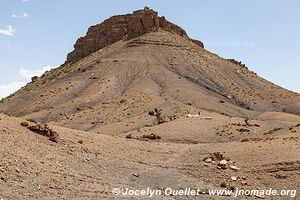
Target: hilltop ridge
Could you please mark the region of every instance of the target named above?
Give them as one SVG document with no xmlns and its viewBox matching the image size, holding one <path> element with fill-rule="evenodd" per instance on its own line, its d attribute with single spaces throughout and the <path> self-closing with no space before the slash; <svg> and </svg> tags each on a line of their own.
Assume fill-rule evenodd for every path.
<svg viewBox="0 0 300 200">
<path fill-rule="evenodd" d="M 186 32 L 180 27 L 170 22 L 164 17 L 160 17 L 157 12 L 147 7 L 143 8 L 145 9 L 135 11 L 131 14 L 113 16 L 101 23 L 90 27 L 87 32 L 86 36 L 82 37 L 78 39 L 74 46 L 74 50 L 68 54 L 66 63 L 73 62 L 77 61 L 86 56 L 111 44 L 120 40 L 127 40 L 139 37 L 139 36 L 162 29 L 171 32 L 175 33 L 181 36 L 191 40 L 202 47 L 203 47 L 203 43 L 199 41 L 195 40 L 189 38 Z"/>
</svg>

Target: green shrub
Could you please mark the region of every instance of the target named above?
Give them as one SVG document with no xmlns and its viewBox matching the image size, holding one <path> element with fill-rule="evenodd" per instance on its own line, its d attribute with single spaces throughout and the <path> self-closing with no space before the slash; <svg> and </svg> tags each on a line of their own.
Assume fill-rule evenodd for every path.
<svg viewBox="0 0 300 200">
<path fill-rule="evenodd" d="M 201 160 L 205 161 L 210 157 L 208 156 L 206 156 Z"/>
<path fill-rule="evenodd" d="M 30 124 L 26 121 L 23 121 L 19 124 L 24 127 L 28 127 L 29 125 Z"/>
</svg>

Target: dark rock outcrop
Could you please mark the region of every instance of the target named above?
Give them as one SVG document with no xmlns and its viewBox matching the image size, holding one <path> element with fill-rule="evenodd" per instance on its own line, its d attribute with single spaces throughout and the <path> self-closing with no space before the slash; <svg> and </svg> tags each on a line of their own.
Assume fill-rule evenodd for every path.
<svg viewBox="0 0 300 200">
<path fill-rule="evenodd" d="M 238 65 L 242 67 L 246 67 L 247 66 L 240 61 L 238 61 L 234 59 L 227 59 L 228 61 L 234 64 Z"/>
<path fill-rule="evenodd" d="M 38 81 L 39 79 L 39 77 L 37 76 L 33 76 L 32 78 L 31 76 L 31 81 L 34 82 Z"/>
<path fill-rule="evenodd" d="M 203 43 L 202 42 L 190 39 L 185 31 L 180 27 L 166 20 L 165 17 L 159 17 L 157 12 L 146 7 L 142 10 L 135 11 L 131 14 L 114 16 L 97 25 L 89 27 L 87 35 L 78 39 L 74 46 L 75 49 L 70 53 L 68 54 L 66 62 L 75 62 L 88 55 L 92 53 L 105 47 L 106 46 L 123 39 L 130 39 L 135 38 L 147 33 L 155 31 L 161 28 L 161 29 L 178 34 L 184 37 L 189 39 L 196 44 L 203 47 Z"/>
<path fill-rule="evenodd" d="M 49 128 L 50 127 L 46 124 L 35 124 L 37 125 L 32 125 L 28 126 L 28 129 L 40 135 L 48 137 L 50 141 L 56 142 L 58 141 L 58 137 L 59 137 L 58 133 Z"/>
</svg>

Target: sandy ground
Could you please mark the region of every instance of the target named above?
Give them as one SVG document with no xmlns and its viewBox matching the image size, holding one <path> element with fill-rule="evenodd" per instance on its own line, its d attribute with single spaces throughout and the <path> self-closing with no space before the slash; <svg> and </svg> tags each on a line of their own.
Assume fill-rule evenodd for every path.
<svg viewBox="0 0 300 200">
<path fill-rule="evenodd" d="M 184 123 L 199 123 L 204 124 L 203 119 L 192 119 L 172 121 L 173 133 L 169 136 L 170 142 L 163 127 L 153 133 L 161 135 L 162 139 L 145 141 L 138 139 L 131 139 L 75 130 L 53 126 L 54 130 L 58 132 L 60 137 L 58 143 L 51 142 L 48 138 L 37 134 L 20 125 L 21 119 L 1 115 L 0 126 L 1 157 L 0 172 L 1 183 L 0 190 L 1 199 L 131 199 L 127 197 L 114 196 L 111 192 L 113 188 L 122 188 L 141 189 L 145 188 L 160 189 L 169 187 L 174 189 L 187 188 L 197 188 L 204 192 L 210 189 L 221 189 L 220 184 L 224 182 L 234 188 L 262 189 L 271 187 L 275 189 L 300 189 L 299 174 L 300 164 L 299 156 L 300 152 L 299 127 L 283 130 L 259 141 L 240 142 L 242 141 L 218 142 L 208 136 L 215 134 L 207 132 L 206 136 L 202 133 L 197 144 L 187 143 L 185 137 L 190 138 L 189 130 L 184 131 L 182 127 L 190 126 Z M 218 169 L 217 163 L 207 163 L 202 160 L 209 155 L 216 152 L 221 152 L 232 164 L 241 169 L 237 171 L 229 169 Z M 160 196 L 156 199 L 192 199 L 194 197 Z M 200 198 L 209 199 L 230 199 L 230 197 L 216 197 L 203 194 Z M 173 143 L 173 135 L 182 135 Z M 277 197 L 271 199 L 290 199 L 292 198 Z M 252 199 L 257 197 L 249 196 L 241 199 Z M 237 177 L 236 181 L 231 180 L 231 177 Z M 136 199 L 143 199 L 146 197 L 136 197 Z"/>
</svg>

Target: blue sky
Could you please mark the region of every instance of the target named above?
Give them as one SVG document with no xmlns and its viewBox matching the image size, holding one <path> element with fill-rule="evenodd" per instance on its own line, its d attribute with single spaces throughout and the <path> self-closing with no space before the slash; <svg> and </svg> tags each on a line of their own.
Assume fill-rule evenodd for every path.
<svg viewBox="0 0 300 200">
<path fill-rule="evenodd" d="M 160 16 L 165 16 L 170 21 L 183 27 L 191 37 L 203 41 L 207 49 L 225 58 L 234 58 L 243 62 L 252 70 L 256 72 L 261 76 L 277 84 L 294 91 L 300 92 L 300 64 L 300 27 L 299 23 L 300 15 L 300 1 L 294 0 L 225 0 L 188 0 L 184 1 L 178 0 L 110 0 L 105 1 L 93 0 L 0 0 L 0 98 L 7 95 L 30 80 L 30 76 L 39 75 L 44 71 L 61 64 L 65 61 L 67 53 L 73 49 L 73 45 L 78 37 L 84 36 L 89 26 L 96 24 L 113 15 L 129 13 L 135 10 L 148 6 L 158 11 Z"/>
</svg>

